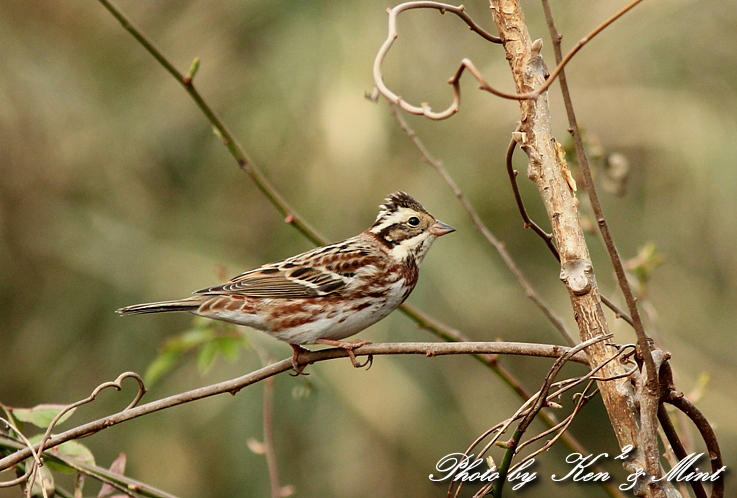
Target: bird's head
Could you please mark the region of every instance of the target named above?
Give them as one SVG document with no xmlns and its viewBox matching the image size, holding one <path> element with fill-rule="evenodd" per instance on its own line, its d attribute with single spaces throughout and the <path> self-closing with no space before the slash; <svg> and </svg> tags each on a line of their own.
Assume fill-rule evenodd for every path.
<svg viewBox="0 0 737 498">
<path fill-rule="evenodd" d="M 456 231 L 452 227 L 436 219 L 418 202 L 406 193 L 400 191 L 390 195 L 380 207 L 380 211 L 372 227 L 368 230 L 389 248 L 390 252 L 395 259 L 403 260 L 411 256 L 417 265 L 421 262 L 434 240 L 438 237 Z"/>
</svg>

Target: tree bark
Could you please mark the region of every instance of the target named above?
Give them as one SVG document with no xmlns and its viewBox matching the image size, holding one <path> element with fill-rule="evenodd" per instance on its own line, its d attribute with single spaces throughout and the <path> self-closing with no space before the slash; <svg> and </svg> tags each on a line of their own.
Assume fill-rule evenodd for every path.
<svg viewBox="0 0 737 498">
<path fill-rule="evenodd" d="M 520 100 L 521 120 L 514 137 L 529 158 L 528 177 L 536 184 L 546 209 L 552 228 L 553 237 L 559 252 L 561 265 L 560 276 L 568 291 L 581 342 L 610 331 L 601 306 L 601 300 L 578 212 L 578 200 L 575 195 L 575 183 L 568 169 L 562 146 L 553 138 L 548 93 L 544 92 L 535 100 Z M 492 16 L 502 40 L 518 94 L 532 92 L 545 82 L 548 72 L 540 53 L 542 46 L 542 40 L 531 41 L 518 0 L 490 0 Z M 620 448 L 631 445 L 635 448 L 624 465 L 627 471 L 633 473 L 646 468 L 644 457 L 638 446 L 638 416 L 634 401 L 634 390 L 628 377 L 615 380 L 598 382 L 598 386 Z M 614 354 L 611 347 L 598 342 L 586 349 L 592 369 L 603 363 Z M 601 377 L 613 377 L 625 373 L 624 365 L 612 361 L 602 369 Z M 640 486 L 634 490 L 638 496 L 665 496 L 662 489 Z"/>
</svg>

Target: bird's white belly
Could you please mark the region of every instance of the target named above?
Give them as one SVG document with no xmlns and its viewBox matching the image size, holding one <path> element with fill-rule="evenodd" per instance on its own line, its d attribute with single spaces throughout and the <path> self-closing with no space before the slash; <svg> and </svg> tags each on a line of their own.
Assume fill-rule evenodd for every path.
<svg viewBox="0 0 737 498">
<path fill-rule="evenodd" d="M 376 303 L 358 311 L 352 310 L 341 311 L 333 310 L 324 312 L 314 321 L 276 332 L 267 332 L 271 335 L 281 340 L 294 344 L 314 344 L 317 339 L 323 339 L 340 340 L 355 334 L 377 322 L 392 312 L 396 308 Z"/>
</svg>

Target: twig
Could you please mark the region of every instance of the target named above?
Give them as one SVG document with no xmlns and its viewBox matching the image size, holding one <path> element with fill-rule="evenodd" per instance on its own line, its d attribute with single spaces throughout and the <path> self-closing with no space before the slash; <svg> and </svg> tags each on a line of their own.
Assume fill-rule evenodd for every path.
<svg viewBox="0 0 737 498">
<path fill-rule="evenodd" d="M 419 151 L 423 160 L 434 168 L 449 187 L 467 213 L 473 224 L 489 243 L 495 248 L 505 264 L 525 291 L 527 297 L 535 303 L 569 345 L 572 346 L 576 344 L 574 337 L 565 327 L 563 322 L 537 292 L 509 253 L 505 246 L 488 228 L 463 192 L 445 168 L 442 162 L 433 157 L 415 131 L 398 111 L 396 105 L 390 103 L 390 111 L 400 127 L 408 136 Z"/>
<path fill-rule="evenodd" d="M 722 461 L 722 457 L 718 441 L 711 425 L 707 419 L 693 403 L 685 397 L 683 393 L 676 390 L 673 378 L 673 373 L 669 363 L 662 364 L 660 380 L 662 394 L 661 401 L 671 404 L 688 417 L 696 427 L 700 434 L 706 446 L 710 459 L 712 471 L 715 472 L 721 469 L 723 465 Z M 724 494 L 724 476 L 722 473 L 712 486 L 712 498 L 722 498 Z"/>
<path fill-rule="evenodd" d="M 553 255 L 560 263 L 560 255 L 554 244 L 552 235 L 546 232 L 530 218 L 526 210 L 516 179 L 518 173 L 513 167 L 512 158 L 517 145 L 517 139 L 513 136 L 506 152 L 505 161 L 513 192 L 519 210 L 524 223 L 525 228 L 530 228 L 542 238 Z M 603 295 L 601 295 L 602 302 L 613 311 L 618 318 L 621 318 L 631 325 L 634 325 L 630 316 L 625 312 L 617 307 L 610 299 Z M 519 131 L 518 127 L 515 132 Z"/>
<path fill-rule="evenodd" d="M 107 469 L 94 465 L 87 464 L 80 461 L 73 461 L 58 452 L 46 451 L 40 455 L 45 460 L 54 461 L 74 469 L 98 480 L 102 482 L 106 482 L 120 490 L 135 490 L 138 495 L 147 496 L 153 498 L 176 498 L 175 496 L 144 483 L 131 478 L 127 476 L 114 473 Z M 17 450 L 26 447 L 22 443 L 12 438 L 0 435 L 0 446 Z"/>
<path fill-rule="evenodd" d="M 480 89 L 486 91 L 503 98 L 515 100 L 534 100 L 544 93 L 562 72 L 564 68 L 580 49 L 607 27 L 643 0 L 634 0 L 601 24 L 580 40 L 568 54 L 561 60 L 545 82 L 534 91 L 523 93 L 509 93 L 501 91 L 491 86 L 483 77 L 471 60 L 464 58 L 449 83 L 453 86 L 453 100 L 449 107 L 440 112 L 433 111 L 429 105 L 424 103 L 419 106 L 411 105 L 394 93 L 385 85 L 381 68 L 383 61 L 398 35 L 396 27 L 396 18 L 398 14 L 406 10 L 418 8 L 432 8 L 455 13 L 452 9 L 463 11 L 463 5 L 455 7 L 451 5 L 441 4 L 434 2 L 407 2 L 389 10 L 389 21 L 388 36 L 378 52 L 374 62 L 373 73 L 376 90 L 391 102 L 399 106 L 407 112 L 436 120 L 446 119 L 458 111 L 460 104 L 460 79 L 464 71 L 468 70 L 478 82 Z M 470 28 L 490 41 L 498 43 L 497 39 L 493 39 L 484 35 L 478 29 Z M 542 46 L 540 42 L 537 47 L 538 54 Z"/>
<path fill-rule="evenodd" d="M 663 401 L 672 405 L 685 414 L 695 425 L 706 445 L 709 455 L 712 471 L 715 472 L 721 469 L 723 465 L 721 454 L 716 436 L 709 422 L 695 405 L 680 392 L 670 392 L 665 397 Z M 724 495 L 724 474 L 722 473 L 712 485 L 712 498 L 722 498 Z"/>
<path fill-rule="evenodd" d="M 464 453 L 471 454 L 476 446 L 491 434 L 495 434 L 478 453 L 479 457 L 486 454 L 513 422 L 528 415 L 533 410 L 533 406 L 542 394 L 542 391 L 538 391 L 527 399 L 511 417 L 487 430 L 474 440 Z M 619 359 L 625 354 L 627 347 L 621 347 L 616 354 L 611 356 L 603 363 L 592 369 L 583 376 L 558 382 L 551 384 L 545 396 L 544 406 L 559 398 L 562 394 L 586 381 L 590 383 L 595 380 L 609 381 L 614 379 L 610 378 L 600 379 L 594 375 L 609 363 Z M 559 422 L 543 433 L 544 434 L 563 426 L 552 440 L 544 447 L 549 447 L 558 439 L 564 439 L 566 435 L 565 431 L 568 425 Z M 606 486 L 607 491 L 613 496 L 620 496 L 623 494 L 611 486 Z M 448 497 L 452 494 L 455 483 L 451 482 L 448 492 Z M 458 496 L 463 483 L 461 482 L 454 496 Z M 537 451 L 524 459 L 527 460 L 540 452 Z M 515 455 L 523 447 L 526 443 L 516 448 Z M 629 376 L 635 371 L 636 367 L 628 372 Z M 538 415 L 545 416 L 544 412 L 538 411 Z M 511 471 L 521 463 L 509 469 Z M 550 393 L 553 386 L 556 390 Z M 584 393 L 589 389 L 585 387 Z M 536 436 L 533 440 L 540 436 Z"/>
<path fill-rule="evenodd" d="M 4 423 L 10 431 L 11 430 L 17 434 L 21 442 L 20 448 L 26 449 L 30 451 L 30 454 L 33 458 L 33 463 L 28 465 L 24 474 L 10 481 L 4 481 L 0 482 L 0 488 L 7 488 L 16 486 L 30 481 L 30 483 L 27 487 L 27 489 L 32 488 L 33 479 L 37 470 L 41 467 L 42 461 L 40 456 L 31 443 L 19 429 L 15 425 L 11 416 L 7 419 L 0 417 L 0 422 Z M 45 490 L 44 485 L 41 489 Z M 0 437 L 3 437 L 0 433 Z"/>
<path fill-rule="evenodd" d="M 282 498 L 288 495 L 284 490 L 289 489 L 281 486 L 279 477 L 278 462 L 276 455 L 274 443 L 273 422 L 273 398 L 275 377 L 264 378 L 263 403 L 263 413 L 262 417 L 263 427 L 263 452 L 266 458 L 267 465 L 272 498 Z M 255 348 L 262 362 L 263 366 L 268 366 L 272 361 L 268 354 L 259 348 Z"/>
<path fill-rule="evenodd" d="M 261 171 L 247 155 L 240 144 L 215 112 L 204 99 L 194 85 L 193 79 L 196 68 L 199 64 L 194 64 L 186 76 L 179 72 L 145 35 L 132 24 L 119 9 L 108 0 L 98 0 L 120 23 L 164 68 L 174 79 L 178 81 L 205 115 L 224 144 L 236 160 L 240 168 L 249 175 L 259 189 L 279 211 L 283 215 L 285 220 L 296 228 L 315 244 L 319 245 L 325 243 L 324 238 L 300 216 L 295 211 L 279 193 Z"/>
<path fill-rule="evenodd" d="M 688 454 L 685 449 L 675 428 L 668 414 L 664 404 L 661 403 L 658 408 L 658 419 L 668 442 L 673 450 L 674 453 L 677 460 L 682 460 L 686 458 Z M 707 498 L 707 494 L 701 482 L 697 480 L 692 480 L 690 484 L 697 498 Z"/>
<path fill-rule="evenodd" d="M 138 384 L 138 390 L 135 397 L 124 410 L 128 410 L 136 406 L 141 399 L 146 394 L 146 389 L 142 379 L 139 375 L 133 372 L 125 372 L 112 382 L 106 382 L 98 386 L 88 397 L 66 406 L 60 411 L 55 416 L 49 424 L 41 440 L 38 444 L 39 448 L 43 449 L 57 423 L 69 412 L 83 405 L 94 401 L 99 393 L 104 390 L 111 387 L 118 391 L 122 390 L 122 381 L 128 378 L 133 378 Z M 31 470 L 26 472 L 24 476 L 11 482 L 1 483 L 0 487 L 7 487 L 28 480 L 28 488 L 32 488 L 35 476 L 34 467 L 39 467 L 42 465 L 41 461 L 38 457 L 36 450 L 33 450 L 34 462 L 31 466 Z M 6 424 L 10 427 L 28 444 L 29 444 L 25 438 L 10 422 L 6 421 Z M 45 495 L 45 489 L 42 485 L 42 489 Z"/>
<path fill-rule="evenodd" d="M 235 394 L 243 388 L 277 374 L 292 369 L 292 362 L 289 358 L 259 369 L 241 377 L 203 387 L 137 406 L 77 427 L 49 438 L 43 448 L 45 450 L 72 439 L 76 439 L 90 435 L 117 424 L 160 410 L 216 395 L 226 393 Z M 571 349 L 563 346 L 539 344 L 507 342 L 458 342 L 454 343 L 390 343 L 365 345 L 352 351 L 358 356 L 401 354 L 416 354 L 430 357 L 451 354 L 507 354 L 556 358 L 570 353 Z M 330 359 L 348 357 L 347 350 L 336 348 L 300 354 L 301 364 L 309 364 Z M 41 444 L 35 444 L 30 448 L 26 448 L 6 457 L 0 459 L 0 471 L 7 469 L 31 456 L 33 451 L 41 451 Z M 586 356 L 580 353 L 572 356 L 571 360 L 583 364 L 588 364 Z"/>
<path fill-rule="evenodd" d="M 638 347 L 648 373 L 648 386 L 652 394 L 657 392 L 657 374 L 650 350 L 646 333 L 636 305 L 636 301 L 626 278 L 626 274 L 615 244 L 610 232 L 600 204 L 591 173 L 587 155 L 583 146 L 566 78 L 565 72 L 562 67 L 559 72 L 560 84 L 570 127 L 569 131 L 572 135 L 577 154 L 580 171 L 606 247 L 611 259 L 619 285 L 624 295 L 638 340 Z M 555 26 L 548 0 L 542 0 L 551 37 L 553 41 L 556 60 L 560 65 L 561 53 L 561 37 Z M 613 16 L 599 27 L 597 33 L 609 25 L 627 11 L 643 0 L 635 0 Z"/>
<path fill-rule="evenodd" d="M 569 129 L 574 141 L 580 172 L 603 239 L 612 264 L 620 288 L 624 296 L 637 338 L 638 353 L 645 366 L 646 383 L 641 405 L 643 420 L 646 426 L 654 428 L 656 423 L 658 391 L 659 387 L 658 374 L 648 338 L 642 321 L 619 254 L 605 218 L 595 187 L 581 136 L 567 83 L 565 72 L 561 64 L 562 53 L 561 46 L 561 36 L 555 26 L 548 0 L 542 0 L 549 30 L 553 43 L 556 62 L 560 65 L 559 82 L 569 123 Z M 642 429 L 640 433 L 642 448 L 645 456 L 646 470 L 650 476 L 660 476 L 656 430 L 646 433 Z M 635 0 L 602 25 L 600 31 L 613 22 L 625 12 L 638 4 L 642 0 Z"/>
<path fill-rule="evenodd" d="M 282 491 L 280 483 L 277 461 L 273 442 L 273 399 L 274 377 L 270 377 L 264 380 L 263 405 L 263 421 L 265 456 L 266 456 L 272 498 L 282 498 Z"/>
<path fill-rule="evenodd" d="M 560 262 L 560 256 L 558 251 L 553 242 L 553 236 L 545 231 L 529 217 L 520 193 L 516 179 L 518 173 L 513 167 L 512 160 L 517 144 L 517 139 L 513 136 L 508 146 L 505 156 L 505 161 L 506 167 L 517 206 L 524 223 L 524 228 L 530 228 L 542 238 L 555 258 Z M 515 132 L 519 133 L 519 126 Z"/>
<path fill-rule="evenodd" d="M 543 446 L 526 457 L 525 461 L 545 451 L 553 445 L 562 434 L 566 431 L 570 424 L 586 403 L 599 393 L 597 388 L 590 394 L 586 394 L 595 381 L 590 379 L 585 388 L 580 392 L 574 393 L 574 400 L 577 394 L 578 399 L 571 413 L 562 421 L 557 425 L 544 431 L 537 435 L 532 437 L 528 440 L 523 442 L 518 445 L 516 453 L 518 453 L 525 447 L 544 437 L 553 432 L 556 432 L 553 438 L 545 443 Z"/>
<path fill-rule="evenodd" d="M 440 113 L 433 112 L 428 104 L 423 103 L 420 107 L 409 104 L 390 90 L 384 83 L 381 68 L 383 61 L 394 42 L 398 37 L 396 22 L 397 16 L 404 11 L 418 8 L 438 10 L 442 13 L 449 12 L 458 16 L 468 25 L 470 29 L 489 41 L 495 43 L 501 43 L 501 39 L 488 33 L 481 28 L 465 13 L 463 5 L 458 6 L 428 1 L 415 1 L 403 3 L 387 11 L 389 15 L 388 26 L 388 36 L 376 55 L 373 67 L 373 74 L 376 90 L 391 102 L 399 106 L 404 110 L 413 114 L 423 115 L 431 119 L 440 120 L 451 116 L 458 111 L 460 103 L 460 93 L 456 82 L 454 89 L 453 103 L 444 111 Z"/>
<path fill-rule="evenodd" d="M 569 353 L 558 358 L 554 363 L 545 379 L 542 387 L 534 402 L 532 407 L 518 425 L 510 441 L 498 470 L 498 476 L 492 492 L 494 498 L 501 498 L 503 489 L 512 459 L 522 436 L 532 422 L 536 415 L 545 405 L 549 391 L 554 379 L 560 370 L 575 353 L 583 350 L 589 346 L 611 337 L 611 333 L 594 337 L 581 343 L 569 351 Z"/>
<path fill-rule="evenodd" d="M 508 470 L 511 472 L 550 448 L 565 432 L 570 424 L 586 403 L 598 393 L 598 389 L 596 389 L 589 395 L 584 395 L 588 390 L 594 381 L 591 379 L 583 391 L 574 395 L 580 395 L 578 400 L 571 413 L 563 420 L 554 427 L 548 429 L 518 445 L 514 455 L 519 453 L 524 447 L 548 435 L 553 432 L 557 433 L 541 447 L 528 455 L 521 461 L 514 465 Z M 474 498 L 488 495 L 494 485 L 493 481 L 483 486 L 474 496 Z M 607 491 L 613 496 L 623 496 L 619 490 L 615 486 L 610 483 L 605 483 Z M 602 471 L 598 465 L 593 465 L 592 470 L 598 473 Z"/>
<path fill-rule="evenodd" d="M 459 331 L 443 324 L 406 302 L 403 306 L 412 313 L 411 318 L 417 322 L 419 326 L 448 341 L 470 342 L 469 338 Z M 530 398 L 531 394 L 523 387 L 521 382 L 503 365 L 496 360 L 496 356 L 492 354 L 474 354 L 474 358 L 489 368 L 511 389 L 523 400 Z M 581 443 L 571 434 L 565 433 L 561 437 L 561 441 L 572 451 L 583 454 L 588 453 Z M 544 412 L 539 414 L 546 425 L 553 426 L 557 423 L 551 416 Z M 607 485 L 606 489 L 612 497 L 623 495 L 615 487 Z"/>
</svg>

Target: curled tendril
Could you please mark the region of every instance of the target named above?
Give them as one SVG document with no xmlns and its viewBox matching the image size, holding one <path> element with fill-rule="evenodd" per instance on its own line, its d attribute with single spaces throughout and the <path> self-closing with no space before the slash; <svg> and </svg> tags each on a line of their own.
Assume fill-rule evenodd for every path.
<svg viewBox="0 0 737 498">
<path fill-rule="evenodd" d="M 21 476 L 13 480 L 0 482 L 0 488 L 13 487 L 21 484 L 29 480 L 35 472 L 42 464 L 42 460 L 39 454 L 34 450 L 33 445 L 25 436 L 10 420 L 0 417 L 0 421 L 4 423 L 8 429 L 16 433 L 18 437 L 29 450 L 31 451 L 34 462 L 32 465 L 28 465 L 25 473 Z"/>
<path fill-rule="evenodd" d="M 396 21 L 397 16 L 404 11 L 414 9 L 437 9 L 443 14 L 447 11 L 458 16 L 475 32 L 492 43 L 503 43 L 501 39 L 488 33 L 478 26 L 466 13 L 463 5 L 456 6 L 430 1 L 415 1 L 403 3 L 389 10 L 388 36 L 380 48 L 374 60 L 373 73 L 375 89 L 371 97 L 376 98 L 377 92 L 407 112 L 417 115 L 421 115 L 433 120 L 442 120 L 450 117 L 460 109 L 460 78 L 464 71 L 468 70 L 478 82 L 479 88 L 502 98 L 514 100 L 535 100 L 548 89 L 579 50 L 602 31 L 643 0 L 633 0 L 591 31 L 572 48 L 538 88 L 530 92 L 518 94 L 504 92 L 493 87 L 488 83 L 470 59 L 464 58 L 449 83 L 453 86 L 453 102 L 444 110 L 436 113 L 426 102 L 418 106 L 410 104 L 390 90 L 384 82 L 381 67 L 382 63 L 398 36 Z M 538 56 L 542 48 L 542 41 L 538 39 L 533 42 L 530 48 L 530 62 L 541 60 Z"/>
<path fill-rule="evenodd" d="M 66 406 L 53 418 L 40 442 L 38 452 L 34 450 L 33 446 L 23 434 L 12 424 L 4 418 L 0 418 L 9 428 L 13 430 L 30 450 L 34 459 L 34 463 L 28 466 L 26 473 L 22 476 L 14 480 L 0 483 L 0 487 L 9 487 L 17 485 L 32 479 L 36 469 L 42 465 L 43 461 L 40 455 L 43 451 L 46 443 L 51 436 L 52 432 L 56 425 L 64 415 L 80 406 L 87 404 L 95 400 L 99 393 L 108 388 L 113 388 L 117 391 L 122 391 L 122 382 L 128 378 L 133 378 L 138 383 L 138 389 L 134 398 L 124 410 L 130 410 L 138 404 L 147 391 L 143 379 L 136 372 L 124 372 L 117 377 L 115 381 L 107 382 L 101 384 L 96 387 L 88 397 L 73 403 Z"/>
</svg>

